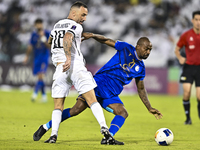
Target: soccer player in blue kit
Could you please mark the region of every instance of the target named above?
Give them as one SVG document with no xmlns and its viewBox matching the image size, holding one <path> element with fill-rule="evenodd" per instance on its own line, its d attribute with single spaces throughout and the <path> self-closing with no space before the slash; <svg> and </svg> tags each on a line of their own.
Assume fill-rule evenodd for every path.
<svg viewBox="0 0 200 150">
<path fill-rule="evenodd" d="M 162 118 L 162 114 L 156 109 L 151 107 L 144 84 L 143 80 L 145 76 L 145 67 L 142 59 L 147 59 L 151 51 L 152 47 L 151 43 L 147 37 L 141 37 L 137 42 L 136 48 L 133 46 L 125 42 L 117 41 L 107 38 L 101 35 L 90 33 L 83 33 L 83 41 L 89 38 L 93 38 L 96 40 L 109 46 L 114 47 L 117 51 L 115 55 L 93 76 L 98 86 L 94 89 L 98 101 L 104 109 L 111 113 L 116 114 L 112 121 L 109 129 L 110 133 L 114 136 L 122 126 L 124 124 L 125 120 L 128 116 L 128 113 L 123 104 L 123 103 L 119 97 L 119 94 L 123 91 L 123 86 L 129 84 L 134 77 L 136 83 L 139 96 L 142 101 L 150 113 L 154 115 L 158 119 Z M 62 121 L 63 121 L 69 118 L 77 115 L 87 108 L 88 106 L 83 97 L 80 94 L 76 103 L 72 108 L 68 108 L 63 111 L 62 117 Z M 40 139 L 51 127 L 51 120 L 49 122 L 40 126 L 38 130 L 34 133 L 33 138 L 36 141 L 40 140 Z M 124 143 L 116 140 L 114 143 L 109 143 L 104 137 L 100 144 L 115 145 L 124 145 Z"/>
<path fill-rule="evenodd" d="M 35 85 L 34 91 L 31 99 L 33 102 L 37 98 L 38 92 L 41 91 L 42 93 L 42 102 L 46 102 L 47 100 L 47 98 L 45 90 L 44 75 L 45 74 L 47 70 L 50 53 L 49 49 L 50 47 L 50 46 L 47 41 L 48 37 L 49 37 L 50 33 L 49 31 L 43 29 L 43 20 L 38 18 L 38 19 L 35 20 L 34 24 L 36 31 L 33 31 L 32 36 L 31 34 L 30 42 L 27 49 L 26 54 L 26 56 L 24 60 L 24 64 L 26 64 L 27 63 L 31 52 L 33 51 L 33 75 L 37 75 L 38 79 Z"/>
</svg>

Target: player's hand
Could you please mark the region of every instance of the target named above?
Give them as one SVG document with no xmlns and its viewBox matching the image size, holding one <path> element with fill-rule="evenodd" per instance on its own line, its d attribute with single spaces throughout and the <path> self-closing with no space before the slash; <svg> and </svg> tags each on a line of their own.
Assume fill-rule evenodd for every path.
<svg viewBox="0 0 200 150">
<path fill-rule="evenodd" d="M 87 40 L 88 39 L 92 37 L 93 37 L 94 34 L 93 33 L 85 32 L 81 34 L 83 35 L 82 36 L 81 41 Z"/>
<path fill-rule="evenodd" d="M 45 35 L 44 31 L 45 30 L 41 29 L 38 31 L 38 35 L 41 37 Z"/>
<path fill-rule="evenodd" d="M 156 119 L 161 119 L 163 115 L 156 109 L 154 108 L 152 108 L 148 111 L 156 117 Z"/>
<path fill-rule="evenodd" d="M 181 57 L 179 58 L 179 62 L 181 65 L 185 64 L 186 60 L 186 58 L 185 57 Z"/>
<path fill-rule="evenodd" d="M 45 35 L 44 30 L 40 30 L 39 32 L 38 30 L 38 33 L 40 37 L 40 41 L 44 43 L 47 42 L 47 37 Z"/>
<path fill-rule="evenodd" d="M 46 35 L 45 37 L 44 35 L 40 37 L 40 41 L 44 43 L 48 41 L 47 40 Z"/>
<path fill-rule="evenodd" d="M 66 60 L 65 64 L 63 66 L 63 72 L 65 72 L 69 69 L 70 69 L 71 64 L 71 60 L 67 59 L 69 60 Z"/>
</svg>

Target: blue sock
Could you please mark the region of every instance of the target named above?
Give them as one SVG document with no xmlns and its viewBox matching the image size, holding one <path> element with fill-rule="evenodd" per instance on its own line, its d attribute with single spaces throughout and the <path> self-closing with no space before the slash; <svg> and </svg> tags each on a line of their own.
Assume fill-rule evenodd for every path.
<svg viewBox="0 0 200 150">
<path fill-rule="evenodd" d="M 121 128 L 125 121 L 125 118 L 119 115 L 116 115 L 112 121 L 111 120 L 111 125 L 109 130 L 113 137 L 115 135 L 116 133 L 116 131 L 117 133 L 120 128 Z"/>
<path fill-rule="evenodd" d="M 62 122 L 67 119 L 71 117 L 70 112 L 69 114 L 70 108 L 66 108 L 68 109 L 64 109 L 62 113 L 62 117 L 61 122 Z M 47 123 L 46 124 L 46 125 L 49 130 L 52 126 L 52 120 L 51 120 Z"/>
<path fill-rule="evenodd" d="M 46 95 L 45 88 L 45 84 L 43 80 L 41 80 L 41 89 L 42 95 Z"/>
<path fill-rule="evenodd" d="M 35 86 L 34 92 L 37 94 L 40 89 L 41 91 L 41 89 L 43 85 L 43 81 L 42 80 L 38 80 Z"/>
</svg>

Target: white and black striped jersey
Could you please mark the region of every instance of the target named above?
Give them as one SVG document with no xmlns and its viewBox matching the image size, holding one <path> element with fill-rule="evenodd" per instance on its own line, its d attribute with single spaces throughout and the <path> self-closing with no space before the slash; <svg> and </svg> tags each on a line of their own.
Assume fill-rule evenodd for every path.
<svg viewBox="0 0 200 150">
<path fill-rule="evenodd" d="M 53 38 L 51 47 L 52 59 L 54 65 L 56 65 L 58 61 L 59 62 L 65 62 L 67 58 L 66 59 L 65 53 L 63 47 L 63 39 L 66 32 L 70 32 L 73 33 L 74 37 L 74 40 L 72 41 L 71 56 L 71 63 L 84 63 L 83 55 L 82 54 L 80 49 L 81 39 L 83 29 L 81 25 L 72 20 L 68 19 L 65 19 L 58 21 L 54 26 L 53 30 L 51 32 L 51 37 Z"/>
</svg>

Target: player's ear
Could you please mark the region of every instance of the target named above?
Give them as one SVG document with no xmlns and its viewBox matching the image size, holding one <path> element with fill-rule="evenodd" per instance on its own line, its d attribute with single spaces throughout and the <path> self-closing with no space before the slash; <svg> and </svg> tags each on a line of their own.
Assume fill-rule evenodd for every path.
<svg viewBox="0 0 200 150">
<path fill-rule="evenodd" d="M 140 45 L 136 45 L 136 46 L 137 51 L 140 47 Z"/>
<path fill-rule="evenodd" d="M 194 24 L 194 18 L 191 19 L 192 24 Z"/>
</svg>

